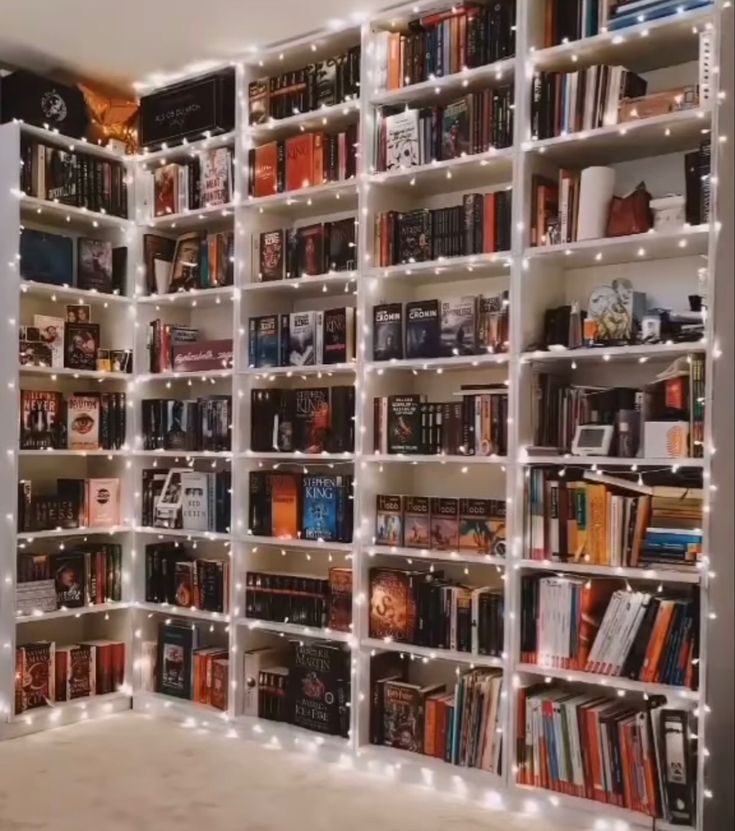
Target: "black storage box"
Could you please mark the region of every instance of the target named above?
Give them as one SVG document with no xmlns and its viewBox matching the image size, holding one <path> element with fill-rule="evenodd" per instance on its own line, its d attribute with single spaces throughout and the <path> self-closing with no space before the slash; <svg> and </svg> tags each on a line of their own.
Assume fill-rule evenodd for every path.
<svg viewBox="0 0 735 831">
<path fill-rule="evenodd" d="M 141 99 L 140 110 L 140 141 L 142 148 L 157 149 L 164 143 L 175 144 L 185 139 L 199 139 L 207 131 L 216 134 L 233 130 L 235 125 L 235 72 L 233 68 L 177 84 L 158 91 Z"/>
<path fill-rule="evenodd" d="M 17 71 L 2 78 L 0 84 L 0 122 L 5 123 L 19 119 L 31 125 L 42 127 L 47 124 L 50 129 L 58 129 L 61 134 L 74 138 L 83 138 L 89 121 L 83 93 L 75 87 L 62 84 L 26 71 Z"/>
</svg>

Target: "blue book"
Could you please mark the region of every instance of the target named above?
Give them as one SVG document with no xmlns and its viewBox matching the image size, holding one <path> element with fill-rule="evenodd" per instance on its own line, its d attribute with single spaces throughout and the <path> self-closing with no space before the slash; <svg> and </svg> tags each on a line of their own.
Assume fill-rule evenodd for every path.
<svg viewBox="0 0 735 831">
<path fill-rule="evenodd" d="M 280 366 L 280 346 L 279 321 L 278 315 L 268 315 L 250 319 L 250 345 L 251 353 L 249 357 L 250 364 L 256 368 L 275 367 Z"/>
<path fill-rule="evenodd" d="M 320 539 L 331 541 L 339 539 L 339 518 L 337 502 L 337 495 L 340 484 L 340 477 L 333 475 L 303 476 L 302 485 L 303 489 L 302 538 L 312 540 Z"/>
<path fill-rule="evenodd" d="M 73 242 L 70 237 L 38 231 L 33 229 L 23 229 L 20 236 L 20 273 L 22 278 L 39 282 L 60 286 L 66 285 L 70 286 L 74 285 L 73 257 Z"/>
<path fill-rule="evenodd" d="M 674 2 L 668 2 L 645 11 L 636 10 L 629 13 L 612 18 L 608 23 L 607 27 L 609 31 L 614 31 L 641 24 L 639 19 L 640 15 L 645 13 L 645 22 L 650 22 L 654 20 L 677 14 L 680 8 L 684 7 L 684 11 L 689 11 L 707 6 L 712 5 L 712 0 L 689 0 L 689 2 L 681 2 L 681 0 L 674 0 Z"/>
</svg>

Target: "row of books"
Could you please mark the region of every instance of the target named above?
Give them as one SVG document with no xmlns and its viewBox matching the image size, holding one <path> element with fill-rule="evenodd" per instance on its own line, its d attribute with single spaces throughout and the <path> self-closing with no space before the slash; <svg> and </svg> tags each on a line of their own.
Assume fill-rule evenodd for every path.
<svg viewBox="0 0 735 831">
<path fill-rule="evenodd" d="M 620 581 L 594 578 L 590 580 L 580 577 L 523 575 L 521 583 L 521 661 L 547 668 L 566 669 L 627 678 L 652 683 L 697 689 L 697 679 L 699 616 L 698 596 L 691 593 L 679 595 L 641 591 L 620 587 Z"/>
<path fill-rule="evenodd" d="M 556 136 L 618 124 L 618 109 L 624 99 L 637 98 L 646 94 L 647 82 L 642 77 L 620 66 L 595 65 L 575 72 L 539 72 L 534 76 L 532 91 L 531 126 L 533 139 L 546 139 Z"/>
<path fill-rule="evenodd" d="M 439 570 L 431 571 L 406 570 L 387 568 L 371 568 L 370 573 L 370 605 L 369 632 L 371 638 L 389 638 L 398 642 L 434 648 L 499 657 L 503 650 L 503 593 L 489 588 L 474 588 L 458 584 Z"/>
<path fill-rule="evenodd" d="M 525 518 L 527 554 L 530 559 L 586 563 L 616 567 L 650 567 L 660 564 L 694 566 L 700 559 L 702 551 L 703 491 L 701 486 L 648 485 L 609 474 L 567 472 L 561 477 L 559 470 L 533 467 L 525 481 Z"/>
<path fill-rule="evenodd" d="M 461 156 L 483 153 L 493 148 L 498 149 L 509 147 L 513 144 L 513 87 L 505 86 L 471 93 L 444 106 L 410 109 L 380 108 L 373 152 L 376 170 L 388 171 L 428 164 L 434 161 L 450 160 Z"/>
<path fill-rule="evenodd" d="M 697 752 L 691 712 L 667 708 L 662 698 L 637 704 L 601 696 L 596 692 L 578 695 L 564 686 L 540 684 L 518 690 L 517 779 L 518 783 L 625 808 L 678 825 L 691 826 L 696 822 L 695 775 Z"/>
<path fill-rule="evenodd" d="M 326 627 L 338 631 L 350 632 L 352 625 L 352 569 L 333 567 L 326 578 L 279 573 L 247 572 L 245 583 L 245 616 L 251 619 L 280 622 L 319 628 Z"/>
<path fill-rule="evenodd" d="M 145 284 L 149 294 L 166 294 L 192 290 L 222 287 L 232 285 L 234 280 L 234 232 L 223 231 L 213 233 L 191 232 L 174 239 L 154 234 L 143 234 L 143 244 L 145 271 Z"/>
<path fill-rule="evenodd" d="M 406 302 L 405 306 L 401 303 L 388 303 L 373 307 L 373 359 L 377 361 L 446 357 L 503 352 L 507 350 L 509 337 L 509 318 L 508 291 L 495 295 L 464 296 L 459 298 L 440 300 L 436 299 Z"/>
<path fill-rule="evenodd" d="M 226 533 L 230 530 L 231 508 L 231 475 L 229 471 L 202 472 L 187 468 L 176 468 L 168 469 L 153 468 L 142 470 L 142 507 L 141 524 L 145 527 L 165 528 L 209 532 Z"/>
<path fill-rule="evenodd" d="M 173 543 L 156 543 L 145 546 L 145 600 L 149 603 L 162 603 L 212 612 L 224 613 L 228 610 L 229 584 L 229 562 L 225 560 L 197 558 L 193 549 Z"/>
<path fill-rule="evenodd" d="M 16 677 L 15 686 L 15 714 L 19 715 L 29 710 L 67 701 L 115 692 L 123 685 L 125 674 L 126 648 L 124 643 L 110 640 L 91 640 L 74 645 L 58 646 L 53 642 L 45 641 L 30 643 L 16 647 L 15 654 Z"/>
<path fill-rule="evenodd" d="M 149 668 L 155 690 L 161 694 L 192 701 L 226 711 L 228 706 L 229 676 L 229 651 L 221 646 L 199 646 L 200 633 L 198 628 L 183 620 L 172 620 L 159 623 L 158 640 L 155 646 L 155 665 Z M 152 659 L 153 650 L 146 650 Z"/>
<path fill-rule="evenodd" d="M 220 340 L 200 340 L 199 328 L 181 324 L 166 323 L 160 318 L 149 322 L 147 334 L 147 347 L 149 359 L 149 372 L 156 373 L 172 371 L 181 372 L 194 372 L 215 369 L 227 369 L 232 367 L 233 357 L 233 342 L 231 338 Z"/>
<path fill-rule="evenodd" d="M 143 450 L 172 450 L 218 452 L 231 450 L 232 414 L 232 398 L 227 394 L 189 399 L 145 399 L 141 401 Z"/>
<path fill-rule="evenodd" d="M 374 248 L 376 265 L 381 267 L 407 263 L 422 262 L 443 258 L 506 251 L 510 249 L 511 191 L 497 191 L 490 193 L 464 194 L 462 205 L 435 209 L 419 209 L 406 212 L 389 211 L 378 213 L 375 218 Z"/>
<path fill-rule="evenodd" d="M 613 31 L 625 29 L 644 22 L 648 22 L 675 15 L 712 5 L 712 0 L 658 0 L 608 0 L 608 14 L 605 22 L 608 30 Z"/>
<path fill-rule="evenodd" d="M 355 390 L 353 385 L 325 387 L 288 389 L 258 388 L 251 390 L 251 450 L 258 452 L 270 452 L 277 451 L 287 453 L 299 452 L 311 454 L 324 453 L 349 453 L 354 451 L 354 432 Z"/>
<path fill-rule="evenodd" d="M 398 657 L 384 653 L 372 659 L 371 743 L 383 745 L 440 759 L 457 766 L 473 768 L 499 774 L 501 769 L 502 736 L 499 728 L 501 717 L 502 675 L 498 670 L 472 669 L 459 676 L 452 689 L 443 684 L 425 685 L 409 681 L 405 663 L 392 660 Z M 383 659 L 389 657 L 391 661 L 383 663 Z"/>
<path fill-rule="evenodd" d="M 253 268 L 259 282 L 265 282 L 319 275 L 334 271 L 355 271 L 357 262 L 356 237 L 357 220 L 351 217 L 328 222 L 263 232 L 253 237 Z"/>
<path fill-rule="evenodd" d="M 143 204 L 147 208 L 149 217 L 159 217 L 203 208 L 228 205 L 233 199 L 233 172 L 234 152 L 229 146 L 205 150 L 184 162 L 171 162 L 142 173 Z"/>
<path fill-rule="evenodd" d="M 504 500 L 496 499 L 456 498 L 377 494 L 376 499 L 376 519 L 374 543 L 378 545 L 436 550 L 458 550 L 504 557 L 506 545 L 506 505 Z"/>
<path fill-rule="evenodd" d="M 353 479 L 352 475 L 328 474 L 304 474 L 293 472 L 259 471 L 249 472 L 249 502 L 248 527 L 250 535 L 291 539 L 322 540 L 336 542 L 351 542 L 353 533 Z"/>
<path fill-rule="evenodd" d="M 462 387 L 456 401 L 429 403 L 421 395 L 395 395 L 374 398 L 373 422 L 374 452 L 383 454 L 488 456 L 507 454 L 507 438 L 508 396 L 506 390 L 483 387 L 474 392 Z"/>
<path fill-rule="evenodd" d="M 122 448 L 125 443 L 126 431 L 126 393 L 93 393 L 75 394 L 64 397 L 63 393 L 57 391 L 21 390 L 20 419 L 20 450 L 36 449 L 111 450 Z"/>
<path fill-rule="evenodd" d="M 245 691 L 244 714 L 279 722 L 284 722 L 318 733 L 347 737 L 350 729 L 350 700 L 351 692 L 349 652 L 340 645 L 322 642 L 291 641 L 287 649 L 276 647 L 246 652 L 244 657 Z"/>
<path fill-rule="evenodd" d="M 120 480 L 116 478 L 94 478 L 90 479 L 57 479 L 56 493 L 37 493 L 29 479 L 23 479 L 18 482 L 18 531 L 22 532 L 82 528 L 110 528 L 120 524 Z"/>
<path fill-rule="evenodd" d="M 283 119 L 295 114 L 309 112 L 358 98 L 360 89 L 360 70 L 361 48 L 357 45 L 339 55 L 282 74 L 257 79 L 249 84 L 249 124 L 256 125 L 265 123 L 270 119 Z"/>
<path fill-rule="evenodd" d="M 20 234 L 20 275 L 25 279 L 60 286 L 73 286 L 81 290 L 123 294 L 125 289 L 127 262 L 127 247 L 115 246 L 110 241 L 82 237 L 74 238 L 60 234 L 22 227 Z"/>
<path fill-rule="evenodd" d="M 72 304 L 67 307 L 66 317 L 34 314 L 32 325 L 19 325 L 19 335 L 18 358 L 20 366 L 31 366 L 55 368 L 65 368 L 86 371 L 113 371 L 132 373 L 132 350 L 101 349 L 101 324 L 91 322 L 90 307 Z"/>
<path fill-rule="evenodd" d="M 44 200 L 56 201 L 63 204 L 126 218 L 128 214 L 128 195 L 127 174 L 122 163 L 103 159 L 81 152 L 64 149 L 23 137 L 21 141 L 20 188 L 25 194 Z"/>
<path fill-rule="evenodd" d="M 327 183 L 345 181 L 356 176 L 358 131 L 354 123 L 339 133 L 308 132 L 280 141 L 273 141 L 248 150 L 249 175 L 248 180 L 248 192 L 251 197 L 263 197 Z"/>
<path fill-rule="evenodd" d="M 51 612 L 63 608 L 74 608 L 122 601 L 122 549 L 119 544 L 107 543 L 88 543 L 54 554 L 39 554 L 19 551 L 17 565 L 16 607 L 19 614 L 31 614 L 36 611 Z"/>
<path fill-rule="evenodd" d="M 409 21 L 405 31 L 380 31 L 375 38 L 376 61 L 379 88 L 392 90 L 484 65 L 513 56 L 515 51 L 516 0 L 499 0 L 486 5 L 462 4 Z"/>
<path fill-rule="evenodd" d="M 355 307 L 348 306 L 324 310 L 296 312 L 261 316 L 249 319 L 249 366 L 255 368 L 290 366 L 334 365 L 355 361 Z"/>
</svg>

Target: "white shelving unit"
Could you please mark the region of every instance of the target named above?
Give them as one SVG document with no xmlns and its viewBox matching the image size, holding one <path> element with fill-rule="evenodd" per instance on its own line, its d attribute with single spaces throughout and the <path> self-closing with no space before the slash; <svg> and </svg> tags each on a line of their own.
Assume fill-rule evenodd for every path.
<svg viewBox="0 0 735 831">
<path fill-rule="evenodd" d="M 136 224 L 23 197 L 0 202 L 0 261 L 9 264 L 2 305 L 11 325 L 1 327 L 5 355 L 14 355 L 22 302 L 88 302 L 113 317 L 135 347 L 133 376 L 8 369 L 5 384 L 16 392 L 24 383 L 70 389 L 78 383 L 117 382 L 129 392 L 129 452 L 75 461 L 66 453 L 17 454 L 17 395 L 0 428 L 6 455 L 6 522 L 1 523 L 4 580 L 0 580 L 0 627 L 6 642 L 0 653 L 0 737 L 99 715 L 132 704 L 135 709 L 322 757 L 482 801 L 490 806 L 555 812 L 560 819 L 622 822 L 621 828 L 662 829 L 667 826 L 637 813 L 514 784 L 515 686 L 533 678 L 557 679 L 629 694 L 661 694 L 699 706 L 700 748 L 706 737 L 708 588 L 710 564 L 696 571 L 618 569 L 527 560 L 523 540 L 523 478 L 526 465 L 671 466 L 671 460 L 526 455 L 532 436 L 529 401 L 532 373 L 550 367 L 577 371 L 580 378 L 640 380 L 677 355 L 701 350 L 707 354 L 708 404 L 712 395 L 714 332 L 702 343 L 551 352 L 533 352 L 546 307 L 588 295 L 592 286 L 628 274 L 656 303 L 679 302 L 697 288 L 698 272 L 716 257 L 720 240 L 715 186 L 710 226 L 543 248 L 529 248 L 530 174 L 565 164 L 611 163 L 618 169 L 618 192 L 644 178 L 658 190 L 684 188 L 675 155 L 698 145 L 705 131 L 711 131 L 716 178 L 721 134 L 717 74 L 710 108 L 535 143 L 530 136 L 530 91 L 534 69 L 559 69 L 613 61 L 656 73 L 671 63 L 697 60 L 698 31 L 732 25 L 730 3 L 717 0 L 714 7 L 544 50 L 543 2 L 518 2 L 516 58 L 390 93 L 375 89 L 374 32 L 429 6 L 412 2 L 362 24 L 299 39 L 237 64 L 237 121 L 235 131 L 127 160 L 133 179 L 141 169 L 225 143 L 236 148 L 236 197 L 232 205 L 145 222 L 137 202 Z M 20 724 L 12 713 L 15 642 L 20 627 L 71 626 L 76 614 L 15 621 L 15 550 L 102 531 L 15 533 L 15 482 L 24 463 L 47 464 L 58 456 L 65 464 L 98 462 L 119 471 L 126 493 L 123 527 L 109 532 L 124 542 L 126 580 L 122 607 L 82 616 L 119 623 L 132 650 L 125 694 L 33 713 Z M 701 686 L 697 693 L 588 674 L 546 670 L 519 662 L 520 576 L 527 571 L 593 574 L 702 586 Z M 421 673 L 448 673 L 471 664 L 498 667 L 504 672 L 502 775 L 496 776 L 369 744 L 370 658 L 375 651 L 399 651 L 411 656 Z M 399 564 L 407 560 L 469 570 L 471 583 L 505 585 L 505 653 L 498 659 L 370 639 L 368 629 L 368 570 L 377 563 Z M 352 652 L 351 738 L 336 740 L 241 715 L 242 653 L 275 637 L 333 639 Z M 513 82 L 515 91 L 514 147 L 389 173 L 373 172 L 370 155 L 376 105 L 424 103 L 471 87 Z M 507 457 L 391 456 L 372 452 L 372 395 L 414 391 L 440 396 L 466 380 L 508 381 L 510 410 Z M 371 360 L 371 309 L 377 302 L 505 290 L 510 290 L 510 347 L 507 354 L 378 364 Z M 440 206 L 461 201 L 462 192 L 503 188 L 513 191 L 512 246 L 507 252 L 377 269 L 372 260 L 373 217 L 380 210 Z M 474 557 L 465 553 L 380 548 L 372 545 L 375 494 L 402 492 L 431 495 L 506 498 L 508 559 Z M 248 533 L 248 471 L 277 467 L 355 471 L 355 541 L 351 544 L 255 537 Z M 356 444 L 354 454 L 286 454 L 250 452 L 249 397 L 253 387 L 352 383 L 356 386 Z M 18 225 L 32 220 L 50 228 L 103 234 L 128 241 L 128 297 L 111 297 L 29 283 L 19 286 L 16 267 Z M 231 695 L 226 714 L 141 689 L 140 641 L 155 639 L 160 620 L 186 618 L 231 650 Z M 254 145 L 309 129 L 339 127 L 359 119 L 361 149 L 357 179 L 260 198 L 247 198 L 247 150 Z M 337 367 L 254 369 L 247 364 L 247 321 L 256 314 L 345 305 L 357 307 L 357 362 Z M 354 571 L 353 632 L 339 633 L 243 618 L 246 570 L 300 571 L 324 576 L 329 565 L 351 565 Z M 232 467 L 232 518 L 230 532 L 211 534 L 140 527 L 140 476 L 144 467 L 173 465 L 177 459 Z M 362 42 L 362 99 L 252 128 L 247 124 L 247 87 L 249 80 L 300 66 Z M 147 297 L 140 270 L 143 232 L 171 233 L 211 227 L 235 230 L 235 284 L 232 288 Z M 251 236 L 267 229 L 357 216 L 359 265 L 354 272 L 259 284 L 251 262 Z M 231 560 L 230 612 L 217 615 L 144 602 L 144 545 L 164 538 L 198 546 L 196 552 Z M 230 454 L 142 451 L 139 404 L 143 397 L 191 395 L 228 392 L 233 398 L 233 442 Z M 234 368 L 191 375 L 147 372 L 145 342 L 146 322 L 157 317 L 188 322 L 234 341 Z M 0 127 L 0 181 L 16 191 L 21 126 Z M 704 457 L 675 463 L 700 469 L 709 482 L 712 438 L 708 421 Z M 703 831 L 704 753 L 699 755 L 697 831 Z M 48 141 L 70 141 L 45 131 L 31 131 Z M 712 303 L 716 275 L 709 273 L 706 289 Z M 711 551 L 704 541 L 713 566 L 727 552 Z"/>
</svg>

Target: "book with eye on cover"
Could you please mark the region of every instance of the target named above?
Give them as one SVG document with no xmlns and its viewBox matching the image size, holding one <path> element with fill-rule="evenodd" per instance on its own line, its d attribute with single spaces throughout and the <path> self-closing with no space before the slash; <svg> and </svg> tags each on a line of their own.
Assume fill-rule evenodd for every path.
<svg viewBox="0 0 735 831">
<path fill-rule="evenodd" d="M 100 397 L 96 395 L 71 395 L 66 402 L 67 414 L 67 445 L 69 449 L 94 450 L 100 447 Z"/>
</svg>

